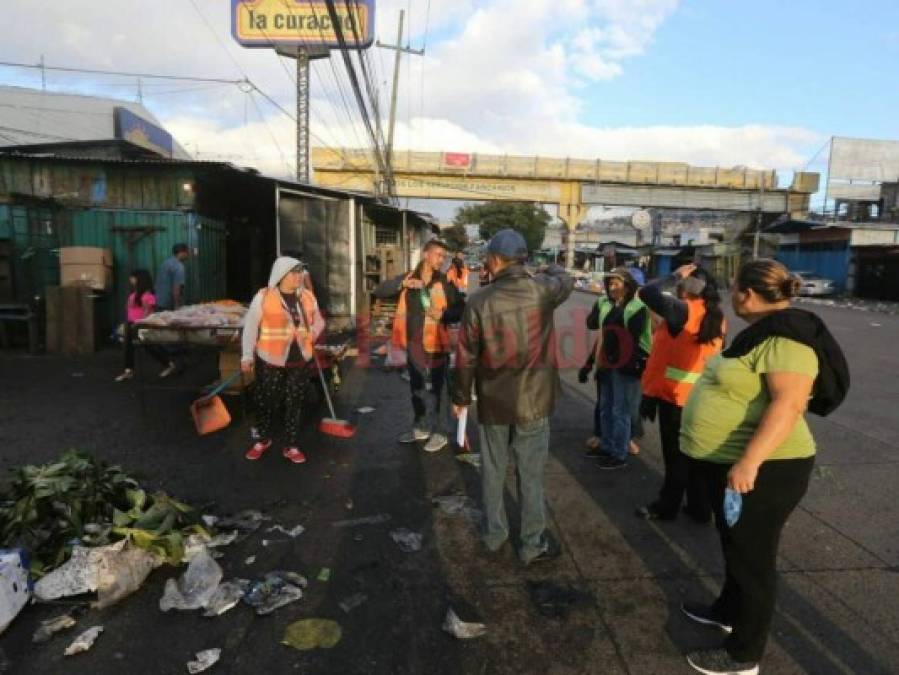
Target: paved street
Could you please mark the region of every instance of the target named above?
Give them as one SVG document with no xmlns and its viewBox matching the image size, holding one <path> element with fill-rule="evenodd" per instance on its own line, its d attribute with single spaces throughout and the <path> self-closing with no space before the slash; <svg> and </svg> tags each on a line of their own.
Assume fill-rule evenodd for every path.
<svg viewBox="0 0 899 675">
<path fill-rule="evenodd" d="M 151 489 L 161 489 L 218 514 L 259 507 L 287 527 L 302 523 L 307 531 L 295 540 L 263 547 L 260 534 L 227 548 L 221 562 L 227 578 L 280 569 L 300 570 L 311 578 L 307 597 L 264 618 L 241 606 L 216 619 L 158 610 L 164 580 L 182 571 L 160 568 L 137 594 L 106 610 L 91 610 L 78 620 L 80 630 L 99 623 L 107 629 L 90 652 L 67 660 L 61 655 L 77 628 L 41 646 L 29 641 L 38 621 L 59 614 L 61 606 L 29 606 L 0 639 L 0 646 L 15 673 L 182 673 L 197 650 L 221 646 L 222 659 L 211 672 L 396 673 L 687 673 L 683 651 L 716 643 L 718 635 L 690 624 L 676 610 L 682 598 L 711 599 L 720 582 L 722 567 L 714 529 L 685 522 L 649 523 L 634 518 L 632 509 L 652 498 L 659 484 L 661 463 L 656 430 L 650 427 L 641 454 L 625 471 L 604 475 L 581 452 L 592 419 L 593 387 L 577 384 L 574 370 L 565 371 L 564 395 L 553 421 L 552 452 L 547 481 L 553 527 L 565 551 L 558 563 L 524 570 L 512 556 L 494 562 L 481 556 L 473 525 L 462 515 L 447 515 L 430 505 L 434 495 L 466 494 L 479 501 L 477 470 L 445 451 L 432 456 L 394 442 L 409 420 L 407 385 L 397 374 L 374 369 L 351 371 L 338 402 L 343 412 L 368 404 L 377 410 L 368 416 L 352 415 L 361 431 L 353 441 L 326 440 L 309 431 L 303 441 L 311 460 L 306 466 L 290 466 L 274 451 L 253 465 L 242 458 L 248 430 L 239 418 L 229 431 L 199 440 L 186 417 L 190 394 L 151 393 L 151 412 L 141 420 L 133 384 L 113 385 L 120 355 L 111 350 L 88 359 L 0 355 L 0 438 L 3 467 L 48 460 L 67 447 L 84 448 L 137 474 Z M 781 547 L 778 612 L 762 673 L 887 673 L 899 671 L 899 508 L 899 415 L 899 361 L 893 346 L 899 339 L 899 317 L 816 306 L 846 350 L 854 383 L 848 402 L 829 419 L 809 418 L 821 451 L 810 492 L 788 524 Z M 332 618 L 343 626 L 343 640 L 332 649 L 300 653 L 280 644 L 285 626 L 298 618 Z M 563 617 L 543 617 L 530 600 L 528 581 L 566 583 L 585 597 Z M 440 629 L 450 603 L 465 620 L 485 622 L 487 635 L 467 642 L 456 641 Z M 593 297 L 577 292 L 559 312 L 560 326 L 581 321 Z M 387 534 L 399 526 L 424 534 L 422 551 L 402 553 Z M 335 529 L 333 521 L 389 513 L 389 523 Z M 361 591 L 368 600 L 348 614 L 338 608 L 339 601 Z M 210 376 L 202 362 L 183 378 Z M 332 570 L 329 582 L 314 581 L 323 566 Z"/>
</svg>

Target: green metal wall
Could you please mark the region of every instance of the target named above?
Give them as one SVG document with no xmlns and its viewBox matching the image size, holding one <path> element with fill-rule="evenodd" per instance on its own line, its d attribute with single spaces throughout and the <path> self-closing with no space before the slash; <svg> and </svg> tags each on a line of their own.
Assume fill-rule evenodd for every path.
<svg viewBox="0 0 899 675">
<path fill-rule="evenodd" d="M 58 245 L 58 238 L 60 219 L 59 212 L 45 207 L 0 204 L 0 239 L 11 241 L 12 253 L 13 302 L 32 305 L 36 296 L 43 296 L 46 286 L 59 284 Z"/>
<path fill-rule="evenodd" d="M 187 277 L 186 298 L 189 303 L 225 298 L 226 265 L 225 256 L 226 228 L 222 223 L 190 212 L 172 211 L 122 210 L 93 209 L 69 212 L 69 220 L 60 237 L 60 246 L 94 246 L 112 249 L 114 268 L 113 306 L 115 313 L 114 320 L 120 320 L 129 290 L 128 278 L 132 270 L 139 268 L 147 269 L 155 279 L 162 262 L 171 255 L 172 247 L 177 243 L 186 242 L 191 250 L 191 258 L 187 264 Z"/>
</svg>

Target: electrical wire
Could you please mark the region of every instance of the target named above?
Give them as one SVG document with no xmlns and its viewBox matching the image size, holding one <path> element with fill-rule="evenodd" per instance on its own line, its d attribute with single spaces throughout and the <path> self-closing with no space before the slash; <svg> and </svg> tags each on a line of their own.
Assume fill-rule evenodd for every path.
<svg viewBox="0 0 899 675">
<path fill-rule="evenodd" d="M 231 79 L 189 76 L 178 76 L 167 74 L 160 74 L 136 72 L 105 70 L 56 66 L 6 61 L 0 61 L 0 66 L 60 72 L 117 76 L 139 78 L 169 80 L 202 82 L 228 84 L 239 84 L 243 81 Z"/>
</svg>

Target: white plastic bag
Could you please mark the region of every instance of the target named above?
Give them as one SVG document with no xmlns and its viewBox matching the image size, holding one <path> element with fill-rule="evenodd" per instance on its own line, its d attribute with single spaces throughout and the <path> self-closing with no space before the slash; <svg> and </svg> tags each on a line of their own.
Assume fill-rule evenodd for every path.
<svg viewBox="0 0 899 675">
<path fill-rule="evenodd" d="M 21 549 L 2 549 L 0 553 L 0 634 L 4 631 L 29 600 L 31 593 L 28 580 L 27 558 Z"/>
</svg>

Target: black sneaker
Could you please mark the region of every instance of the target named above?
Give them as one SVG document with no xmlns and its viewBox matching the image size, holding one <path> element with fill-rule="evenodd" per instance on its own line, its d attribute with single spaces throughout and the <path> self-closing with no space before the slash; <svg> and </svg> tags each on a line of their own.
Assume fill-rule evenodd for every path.
<svg viewBox="0 0 899 675">
<path fill-rule="evenodd" d="M 715 649 L 694 651 L 687 656 L 688 663 L 697 671 L 706 675 L 758 675 L 760 665 L 756 662 L 741 662 L 734 660 L 725 649 Z"/>
<path fill-rule="evenodd" d="M 562 552 L 561 547 L 554 543 L 548 541 L 547 546 L 541 553 L 525 562 L 525 566 L 553 561 L 560 557 Z"/>
<path fill-rule="evenodd" d="M 641 518 L 648 520 L 673 521 L 677 518 L 677 512 L 671 513 L 666 513 L 660 510 L 657 504 L 655 502 L 646 506 L 640 507 L 635 510 L 635 515 Z"/>
<path fill-rule="evenodd" d="M 708 606 L 695 603 L 682 602 L 681 605 L 681 611 L 689 618 L 698 623 L 709 626 L 713 626 L 718 628 L 726 633 L 731 633 L 733 629 L 731 625 L 728 624 Z"/>
<path fill-rule="evenodd" d="M 584 452 L 585 457 L 592 458 L 599 458 L 608 455 L 604 452 L 600 446 L 596 448 L 589 449 Z"/>
<path fill-rule="evenodd" d="M 612 470 L 621 469 L 627 466 L 627 460 L 620 459 L 610 456 L 604 456 L 599 458 L 598 463 L 598 467 L 602 470 Z"/>
</svg>

